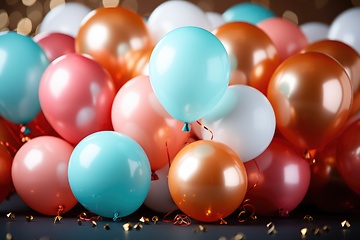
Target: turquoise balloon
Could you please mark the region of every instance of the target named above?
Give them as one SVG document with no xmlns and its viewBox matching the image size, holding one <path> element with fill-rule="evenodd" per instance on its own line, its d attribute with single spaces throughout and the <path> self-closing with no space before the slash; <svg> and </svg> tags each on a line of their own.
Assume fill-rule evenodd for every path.
<svg viewBox="0 0 360 240">
<path fill-rule="evenodd" d="M 187 26 L 174 29 L 166 34 L 156 45 L 151 55 L 149 65 L 149 73 L 151 84 L 155 94 L 160 102 L 170 115 L 176 119 L 186 123 L 198 120 L 211 110 L 220 100 L 225 93 L 229 83 L 230 69 L 230 62 L 225 48 L 218 38 L 210 32 L 199 27 Z"/>
<path fill-rule="evenodd" d="M 231 7 L 225 11 L 222 15 L 225 22 L 233 22 L 238 21 L 247 22 L 255 25 L 260 22 L 268 18 L 271 18 L 276 16 L 274 12 L 273 12 L 269 9 L 261 5 L 253 3 L 240 3 Z"/>
<path fill-rule="evenodd" d="M 75 197 L 85 208 L 94 213 L 103 217 L 112 218 L 117 218 L 129 215 L 136 211 L 144 202 L 150 188 L 151 174 L 150 165 L 146 154 L 139 144 L 131 138 L 123 134 L 112 131 L 100 131 L 92 134 L 86 137 L 78 143 L 71 155 L 68 167 L 68 176 L 70 187 Z"/>
<path fill-rule="evenodd" d="M 38 95 L 39 84 L 43 73 L 49 64 L 49 60 L 41 47 L 28 36 L 9 31 L 7 32 L 0 33 L 0 115 L 9 121 L 19 124 L 24 124 L 29 122 L 36 117 L 41 110 Z"/>
</svg>

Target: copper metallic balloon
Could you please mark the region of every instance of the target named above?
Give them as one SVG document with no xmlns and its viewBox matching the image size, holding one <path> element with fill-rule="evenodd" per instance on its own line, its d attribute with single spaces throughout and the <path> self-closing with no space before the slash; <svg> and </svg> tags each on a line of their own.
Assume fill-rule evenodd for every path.
<svg viewBox="0 0 360 240">
<path fill-rule="evenodd" d="M 276 117 L 277 127 L 283 136 L 296 147 L 304 151 L 312 149 L 317 149 L 325 145 L 345 124 L 350 114 L 352 103 L 352 91 L 350 79 L 342 66 L 335 60 L 331 57 L 325 54 L 316 52 L 307 52 L 309 53 L 298 54 L 285 60 L 277 69 L 274 73 L 270 81 L 267 95 L 269 100 L 273 107 Z"/>
<path fill-rule="evenodd" d="M 213 32 L 221 41 L 228 52 L 232 67 L 230 80 L 230 84 L 247 84 L 256 88 L 265 94 L 266 94 L 268 83 L 274 71 L 280 63 L 276 48 L 265 32 L 256 26 L 245 22 L 231 22 L 222 25 L 213 31 Z"/>
<path fill-rule="evenodd" d="M 192 218 L 205 222 L 214 222 L 226 217 L 232 213 L 239 207 L 243 200 L 247 190 L 247 177 L 244 165 L 235 152 L 224 144 L 209 140 L 200 140 L 191 143 L 183 148 L 175 157 L 170 167 L 168 175 L 168 180 L 170 193 L 174 202 L 179 208 L 179 209 Z"/>
<path fill-rule="evenodd" d="M 322 40 L 313 43 L 307 46 L 302 52 L 309 52 L 313 51 L 327 54 L 336 59 L 344 68 L 348 74 L 352 84 L 353 100 L 353 104 L 351 112 L 351 116 L 352 115 L 359 111 L 360 107 L 360 56 L 358 52 L 354 49 L 348 45 L 342 42 L 334 40 Z"/>
<path fill-rule="evenodd" d="M 141 75 L 149 76 L 149 64 L 150 58 L 153 48 L 149 48 L 148 50 L 142 51 L 132 52 L 128 59 L 129 72 L 131 77 L 129 78 L 131 79 Z"/>
<path fill-rule="evenodd" d="M 153 46 L 146 24 L 142 17 L 136 13 L 122 7 L 113 7 L 109 8 L 99 8 L 94 10 L 86 16 L 81 25 L 75 40 L 75 46 L 76 52 L 90 55 L 104 67 L 109 71 L 115 83 L 116 88 L 119 89 L 126 81 L 130 79 L 129 67 L 127 64 L 129 55 L 134 51 L 144 51 Z"/>
</svg>

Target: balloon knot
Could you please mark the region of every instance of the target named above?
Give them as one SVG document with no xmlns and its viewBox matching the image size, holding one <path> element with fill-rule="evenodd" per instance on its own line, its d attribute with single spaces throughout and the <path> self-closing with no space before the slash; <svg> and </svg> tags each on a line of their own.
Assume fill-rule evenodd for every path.
<svg viewBox="0 0 360 240">
<path fill-rule="evenodd" d="M 154 181 L 155 180 L 159 180 L 159 178 L 155 171 L 152 171 L 151 176 L 151 180 Z"/>
<path fill-rule="evenodd" d="M 188 122 L 184 122 L 184 125 L 182 129 L 183 132 L 190 132 L 191 128 L 190 124 Z"/>
</svg>

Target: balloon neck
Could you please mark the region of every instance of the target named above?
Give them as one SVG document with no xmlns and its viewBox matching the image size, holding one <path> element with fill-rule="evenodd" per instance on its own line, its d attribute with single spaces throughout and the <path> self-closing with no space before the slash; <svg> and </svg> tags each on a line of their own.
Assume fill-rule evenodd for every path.
<svg viewBox="0 0 360 240">
<path fill-rule="evenodd" d="M 159 180 L 159 178 L 156 172 L 154 171 L 152 171 L 151 175 L 151 179 L 152 181 Z"/>
<path fill-rule="evenodd" d="M 31 133 L 31 129 L 25 125 L 21 125 L 20 129 L 21 133 L 24 133 L 22 134 L 27 135 Z"/>
<path fill-rule="evenodd" d="M 183 132 L 190 132 L 191 128 L 190 124 L 188 122 L 184 122 L 184 125 L 182 129 Z"/>
</svg>

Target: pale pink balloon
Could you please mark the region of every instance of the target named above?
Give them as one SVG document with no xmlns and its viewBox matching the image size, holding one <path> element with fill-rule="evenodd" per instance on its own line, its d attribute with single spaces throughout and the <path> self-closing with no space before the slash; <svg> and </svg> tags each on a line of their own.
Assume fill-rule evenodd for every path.
<svg viewBox="0 0 360 240">
<path fill-rule="evenodd" d="M 138 76 L 128 81 L 118 92 L 113 102 L 111 115 L 113 127 L 115 131 L 128 135 L 140 144 L 145 151 L 149 159 L 152 171 L 157 170 L 169 163 L 177 153 L 186 143 L 189 133 L 182 131 L 183 123 L 171 117 L 162 106 L 153 92 L 148 76 Z"/>
<path fill-rule="evenodd" d="M 63 33 L 51 32 L 53 33 L 44 32 L 46 33 L 41 33 L 35 36 L 34 39 L 44 51 L 50 62 L 54 61 L 57 58 L 63 55 L 70 53 L 75 53 L 75 38 L 69 35 Z"/>
<path fill-rule="evenodd" d="M 279 57 L 281 62 L 293 55 L 299 53 L 302 49 L 308 45 L 308 41 L 307 38 L 299 26 L 289 20 L 281 18 L 276 17 L 274 18 L 269 18 L 262 21 L 256 25 L 261 29 L 267 34 L 274 44 L 278 52 Z"/>
<path fill-rule="evenodd" d="M 15 155 L 12 166 L 12 178 L 15 189 L 17 193 L 27 206 L 40 213 L 47 215 L 55 215 L 67 212 L 76 205 L 77 201 L 72 192 L 68 180 L 68 163 L 73 150 L 73 146 L 61 138 L 50 136 L 41 136 L 32 139 L 24 144 Z M 62 206 L 63 210 L 59 211 Z"/>
<path fill-rule="evenodd" d="M 42 110 L 46 118 L 50 124 L 60 136 L 71 143 L 76 144 L 82 139 L 92 133 L 103 130 L 112 130 L 111 119 L 111 107 L 116 92 L 111 77 L 108 73 L 99 63 L 92 59 L 83 55 L 73 53 L 64 55 L 51 63 L 45 71 L 41 79 L 39 89 L 39 97 Z"/>
</svg>

